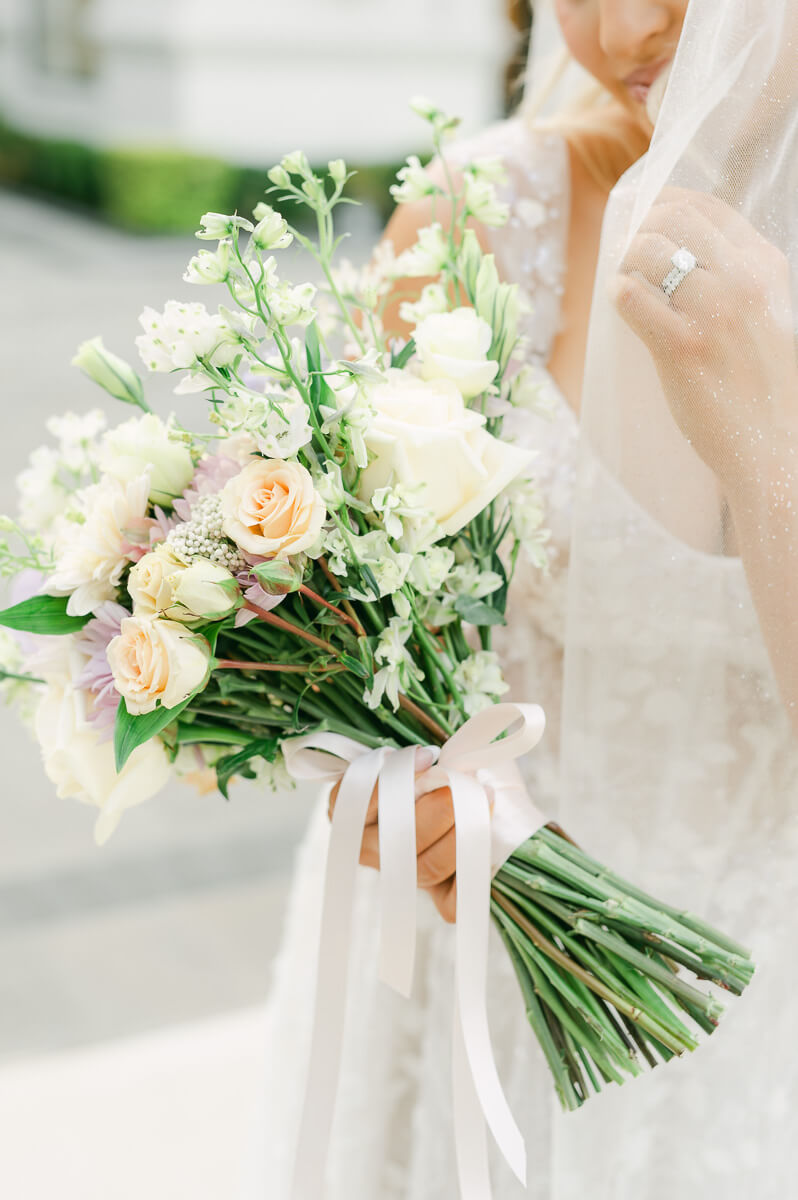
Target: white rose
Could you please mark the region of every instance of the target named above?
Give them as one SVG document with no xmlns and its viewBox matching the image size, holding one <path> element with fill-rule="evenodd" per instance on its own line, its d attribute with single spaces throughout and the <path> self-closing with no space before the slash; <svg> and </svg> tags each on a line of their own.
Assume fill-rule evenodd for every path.
<svg viewBox="0 0 798 1200">
<path fill-rule="evenodd" d="M 449 380 L 421 381 L 401 370 L 390 370 L 388 382 L 370 392 L 369 400 L 376 413 L 365 437 L 372 459 L 360 478 L 359 496 L 367 501 L 377 489 L 398 484 L 426 484 L 419 500 L 430 510 L 446 535 L 455 534 L 481 512 L 530 462 L 533 454 L 491 436 L 484 429 L 485 418 L 466 407 L 459 389 Z"/>
<path fill-rule="evenodd" d="M 102 845 L 118 825 L 124 810 L 151 798 L 165 786 L 171 775 L 170 760 L 160 739 L 150 740 L 135 749 L 120 773 L 116 773 L 113 742 L 101 740 L 97 732 L 85 719 L 85 694 L 71 687 L 50 684 L 40 702 L 35 719 L 36 735 L 41 747 L 46 775 L 56 787 L 58 798 L 73 798 L 100 809 L 94 832 L 96 841 Z"/>
<path fill-rule="evenodd" d="M 153 711 L 159 703 L 166 708 L 173 708 L 191 695 L 207 677 L 211 654 L 208 642 L 179 623 L 157 617 L 132 617 L 122 621 L 120 634 L 109 643 L 107 656 L 117 690 L 125 700 L 130 715 L 139 715 Z"/>
<path fill-rule="evenodd" d="M 165 615 L 174 603 L 174 588 L 172 577 L 177 573 L 185 569 L 186 565 L 170 551 L 165 544 L 142 557 L 130 572 L 127 585 L 128 591 L 134 606 L 134 615 L 139 616 Z"/>
<path fill-rule="evenodd" d="M 153 414 L 146 414 L 141 417 L 132 419 L 107 432 L 103 439 L 100 462 L 103 471 L 124 483 L 141 475 L 148 470 L 150 483 L 149 498 L 153 503 L 168 504 L 185 490 L 194 475 L 194 464 L 187 446 L 173 439 L 169 426 Z"/>
<path fill-rule="evenodd" d="M 457 385 L 464 398 L 469 399 L 481 393 L 493 380 L 498 370 L 498 363 L 487 358 L 493 336 L 491 326 L 470 308 L 459 308 L 450 312 L 430 313 L 416 327 L 413 335 L 421 365 L 421 375 L 425 379 L 449 378 Z"/>
</svg>

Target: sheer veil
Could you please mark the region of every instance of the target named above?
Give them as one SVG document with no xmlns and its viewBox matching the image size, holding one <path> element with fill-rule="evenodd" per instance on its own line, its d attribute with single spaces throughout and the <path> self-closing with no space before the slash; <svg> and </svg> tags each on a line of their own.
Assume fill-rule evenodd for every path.
<svg viewBox="0 0 798 1200">
<path fill-rule="evenodd" d="M 708 338 L 716 321 L 729 321 L 729 304 L 719 308 L 715 289 L 727 263 L 706 263 L 680 282 L 672 299 L 659 286 L 673 264 L 662 258 L 662 237 L 635 237 L 652 222 L 652 206 L 658 206 L 657 227 L 673 251 L 684 245 L 680 211 L 686 205 L 699 209 L 707 234 L 690 247 L 701 266 L 715 225 L 722 227 L 730 258 L 745 260 L 745 271 L 727 276 L 739 290 L 730 307 L 742 341 L 766 308 L 773 323 L 793 321 L 787 289 L 774 286 L 790 265 L 793 313 L 798 309 L 798 85 L 795 76 L 798 0 L 692 0 L 649 152 L 616 185 L 607 207 L 592 311 L 581 420 L 583 446 L 576 497 L 568 600 L 563 751 L 563 817 L 578 833 L 594 824 L 598 850 L 660 874 L 662 885 L 701 909 L 715 899 L 734 908 L 734 888 L 723 875 L 756 853 L 795 872 L 796 749 L 788 713 L 797 682 L 774 670 L 774 638 L 766 649 L 769 616 L 757 612 L 722 485 L 699 452 L 714 439 L 732 441 L 756 464 L 759 558 L 779 578 L 789 573 L 790 563 L 773 559 L 798 554 L 785 526 L 782 487 L 798 463 L 798 450 L 769 396 L 749 396 L 739 367 L 717 374 L 714 407 L 689 410 L 713 362 L 682 374 L 683 408 L 676 423 L 659 377 L 665 361 L 677 375 L 683 345 L 669 320 L 672 306 L 686 313 L 690 339 Z M 646 345 L 620 316 L 609 294 L 620 271 L 646 278 L 658 343 L 660 373 Z M 793 398 L 792 430 L 798 429 L 798 394 Z M 754 934 L 754 915 L 745 910 L 744 922 Z"/>
</svg>

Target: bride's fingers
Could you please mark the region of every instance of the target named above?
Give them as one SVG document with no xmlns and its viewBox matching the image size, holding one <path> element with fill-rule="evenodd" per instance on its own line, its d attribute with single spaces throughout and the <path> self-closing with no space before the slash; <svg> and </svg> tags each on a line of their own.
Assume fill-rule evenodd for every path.
<svg viewBox="0 0 798 1200">
<path fill-rule="evenodd" d="M 444 882 L 426 889 L 432 898 L 438 911 L 447 923 L 455 923 L 456 917 L 457 885 L 455 876 Z"/>
<path fill-rule="evenodd" d="M 421 796 L 416 802 L 416 840 L 417 854 L 421 855 L 454 828 L 454 812 L 450 788 L 441 788 Z"/>
<path fill-rule="evenodd" d="M 445 835 L 418 856 L 417 863 L 417 879 L 419 887 L 427 889 L 440 884 L 449 879 L 454 875 L 456 868 L 456 834 L 453 826 Z"/>
<path fill-rule="evenodd" d="M 378 789 L 375 785 L 370 801 L 365 822 L 367 826 L 372 825 L 376 825 L 378 817 Z M 331 790 L 328 803 L 328 816 L 331 821 L 334 812 L 340 787 L 340 780 Z"/>
</svg>

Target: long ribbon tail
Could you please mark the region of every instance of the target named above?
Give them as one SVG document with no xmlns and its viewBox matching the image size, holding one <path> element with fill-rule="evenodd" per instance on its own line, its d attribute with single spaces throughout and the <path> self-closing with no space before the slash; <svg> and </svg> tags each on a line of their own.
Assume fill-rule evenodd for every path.
<svg viewBox="0 0 798 1200">
<path fill-rule="evenodd" d="M 309 1071 L 290 1196 L 292 1200 L 310 1200 L 323 1196 L 325 1168 L 341 1060 L 355 887 L 364 826 L 371 796 L 386 752 L 380 748 L 363 755 L 350 764 L 342 781 L 333 817 L 326 869 Z"/>
<path fill-rule="evenodd" d="M 379 823 L 381 926 L 379 966 L 379 976 L 382 981 L 408 999 L 411 994 L 415 961 L 417 881 L 415 803 L 414 795 L 416 747 L 408 747 L 387 756 L 379 778 Z"/>
<path fill-rule="evenodd" d="M 524 1142 L 502 1089 L 491 1046 L 486 1004 L 488 948 L 490 923 L 490 815 L 488 799 L 483 787 L 471 776 L 450 769 L 449 774 L 455 817 L 458 882 L 456 936 L 456 990 L 460 1024 L 470 1074 L 482 1111 L 500 1150 L 518 1179 L 526 1185 L 526 1152 Z M 477 1132 L 471 1127 L 455 1129 L 458 1146 L 465 1146 Z M 459 1109 L 462 1121 L 471 1120 L 472 1107 L 465 1100 Z"/>
<path fill-rule="evenodd" d="M 453 1111 L 455 1134 L 455 1144 L 460 1200 L 490 1200 L 491 1192 L 488 1158 L 487 1127 L 474 1083 L 465 1045 L 459 1005 L 455 988 L 454 1018 L 452 1044 Z"/>
</svg>

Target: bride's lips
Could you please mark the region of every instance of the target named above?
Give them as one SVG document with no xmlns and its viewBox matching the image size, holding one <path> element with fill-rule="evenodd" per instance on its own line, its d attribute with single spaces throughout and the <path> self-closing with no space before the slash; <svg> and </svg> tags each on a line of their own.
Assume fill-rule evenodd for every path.
<svg viewBox="0 0 798 1200">
<path fill-rule="evenodd" d="M 654 82 L 671 63 L 672 58 L 665 58 L 632 73 L 622 81 L 632 97 L 640 104 L 645 105 L 650 88 Z"/>
</svg>

